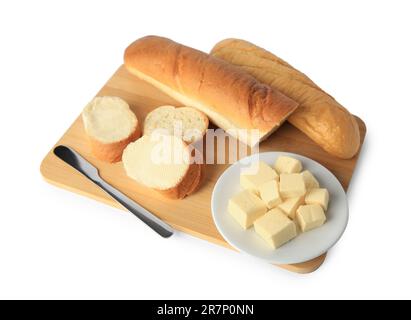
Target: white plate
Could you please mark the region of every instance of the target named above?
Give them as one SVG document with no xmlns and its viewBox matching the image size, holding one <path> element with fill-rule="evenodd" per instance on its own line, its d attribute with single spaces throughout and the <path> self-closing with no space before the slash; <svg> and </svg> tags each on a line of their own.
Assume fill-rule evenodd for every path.
<svg viewBox="0 0 411 320">
<path fill-rule="evenodd" d="M 304 262 L 315 258 L 326 252 L 335 245 L 345 231 L 349 218 L 347 201 L 345 191 L 335 176 L 327 169 L 315 161 L 300 155 L 282 152 L 269 152 L 252 155 L 243 159 L 229 167 L 221 176 L 214 187 L 211 203 L 212 212 L 214 221 L 220 233 L 229 244 L 238 250 L 274 264 L 292 264 Z M 271 249 L 258 235 L 253 228 L 246 230 L 242 229 L 234 219 L 229 215 L 227 208 L 229 199 L 242 190 L 240 186 L 240 173 L 242 169 L 247 167 L 252 163 L 261 160 L 272 166 L 280 155 L 287 155 L 298 159 L 302 162 L 304 169 L 310 170 L 315 176 L 319 182 L 321 187 L 327 188 L 330 194 L 330 201 L 327 213 L 327 222 L 321 227 L 302 234 L 276 250 Z"/>
</svg>

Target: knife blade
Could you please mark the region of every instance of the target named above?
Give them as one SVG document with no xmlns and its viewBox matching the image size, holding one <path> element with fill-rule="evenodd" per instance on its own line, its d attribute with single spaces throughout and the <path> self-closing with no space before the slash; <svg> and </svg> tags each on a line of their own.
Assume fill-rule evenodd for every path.
<svg viewBox="0 0 411 320">
<path fill-rule="evenodd" d="M 124 194 L 103 180 L 100 176 L 97 168 L 85 159 L 76 151 L 64 145 L 59 145 L 54 150 L 54 154 L 59 158 L 81 173 L 104 191 L 129 211 L 160 235 L 165 238 L 167 238 L 173 235 L 174 231 L 171 227 L 153 214 L 132 200 Z"/>
</svg>

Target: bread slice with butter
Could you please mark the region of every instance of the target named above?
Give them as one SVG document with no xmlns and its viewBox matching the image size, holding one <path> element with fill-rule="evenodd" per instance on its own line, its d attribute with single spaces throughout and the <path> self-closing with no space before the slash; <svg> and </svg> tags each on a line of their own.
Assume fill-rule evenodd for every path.
<svg viewBox="0 0 411 320">
<path fill-rule="evenodd" d="M 185 142 L 190 144 L 201 140 L 206 133 L 209 125 L 208 117 L 202 112 L 190 107 L 183 107 L 177 108 L 173 106 L 166 105 L 157 108 L 148 114 L 144 123 L 144 135 L 150 135 L 157 130 L 161 130 L 166 133 L 182 137 Z"/>
<path fill-rule="evenodd" d="M 141 132 L 137 118 L 130 108 L 127 102 L 118 97 L 103 96 L 94 98 L 84 109 L 82 113 L 82 117 L 84 128 L 88 138 L 93 154 L 100 160 L 112 163 L 117 162 L 121 160 L 123 151 L 128 144 L 134 141 L 141 136 Z"/>
<path fill-rule="evenodd" d="M 123 154 L 123 164 L 127 175 L 143 186 L 156 190 L 168 198 L 177 199 L 181 199 L 194 192 L 200 184 L 202 176 L 202 164 L 194 163 L 191 150 L 187 144 L 180 138 L 172 135 L 145 135 L 130 145 L 128 145 Z"/>
</svg>

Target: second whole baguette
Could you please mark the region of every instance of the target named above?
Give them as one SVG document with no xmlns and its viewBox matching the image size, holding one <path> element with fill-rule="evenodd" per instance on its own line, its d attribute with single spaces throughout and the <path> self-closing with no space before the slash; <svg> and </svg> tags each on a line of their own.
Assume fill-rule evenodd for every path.
<svg viewBox="0 0 411 320">
<path fill-rule="evenodd" d="M 300 103 L 299 108 L 287 119 L 291 124 L 303 132 L 330 154 L 347 160 L 357 154 L 360 146 L 360 136 L 358 124 L 354 117 L 340 104 L 331 96 L 325 92 L 304 74 L 273 54 L 247 41 L 236 39 L 226 39 L 216 44 L 211 52 L 212 55 L 242 68 L 259 80 L 267 84 Z"/>
</svg>

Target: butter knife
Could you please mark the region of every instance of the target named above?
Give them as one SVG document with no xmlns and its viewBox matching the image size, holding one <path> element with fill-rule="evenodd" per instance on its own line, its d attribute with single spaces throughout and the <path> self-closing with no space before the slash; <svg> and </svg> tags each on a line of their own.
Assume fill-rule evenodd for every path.
<svg viewBox="0 0 411 320">
<path fill-rule="evenodd" d="M 172 228 L 167 224 L 148 211 L 102 179 L 99 174 L 98 169 L 85 159 L 78 153 L 72 149 L 61 144 L 54 149 L 54 154 L 59 158 L 81 173 L 95 184 L 98 186 L 129 211 L 160 235 L 165 238 L 172 236 L 174 232 Z"/>
</svg>

